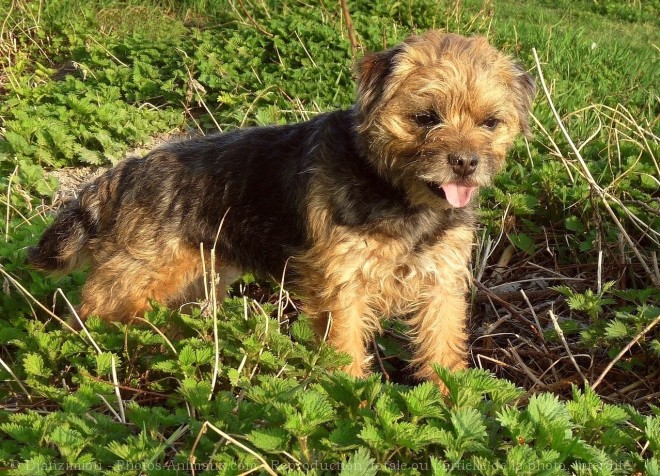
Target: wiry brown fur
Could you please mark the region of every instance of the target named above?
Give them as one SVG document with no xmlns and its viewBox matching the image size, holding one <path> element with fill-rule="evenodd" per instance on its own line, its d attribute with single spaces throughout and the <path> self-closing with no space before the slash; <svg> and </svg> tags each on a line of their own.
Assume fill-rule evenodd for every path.
<svg viewBox="0 0 660 476">
<path fill-rule="evenodd" d="M 202 273 L 201 242 L 207 251 L 216 246 L 217 265 L 227 282 L 237 268 L 280 276 L 288 258 L 290 279 L 303 298 L 307 313 L 313 317 L 318 333 L 354 359 L 346 371 L 360 377 L 368 371 L 367 348 L 383 317 L 400 316 L 408 321 L 415 350 L 412 363 L 419 377 L 436 379 L 431 362 L 457 369 L 466 365 L 465 302 L 474 225 L 473 206 L 464 200 L 453 207 L 444 187 L 453 184 L 465 188 L 487 185 L 501 167 L 507 151 L 520 131 L 528 131 L 527 117 L 534 92 L 533 80 L 508 58 L 480 39 L 431 32 L 410 39 L 387 51 L 366 55 L 358 65 L 358 97 L 354 109 L 323 114 L 302 124 L 239 130 L 164 146 L 141 159 L 126 160 L 82 190 L 78 199 L 68 206 L 30 252 L 30 262 L 41 269 L 65 272 L 90 261 L 92 270 L 82 294 L 81 316 L 98 315 L 110 320 L 128 320 L 148 309 L 151 298 L 174 306 L 200 296 Z"/>
</svg>

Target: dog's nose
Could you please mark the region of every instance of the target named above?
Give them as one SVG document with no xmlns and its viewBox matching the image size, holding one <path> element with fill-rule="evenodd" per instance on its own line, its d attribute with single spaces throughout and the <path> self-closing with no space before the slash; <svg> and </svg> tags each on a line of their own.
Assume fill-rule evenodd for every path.
<svg viewBox="0 0 660 476">
<path fill-rule="evenodd" d="M 454 172 L 458 175 L 465 177 L 470 175 L 474 173 L 477 167 L 479 160 L 477 154 L 463 155 L 450 154 L 448 157 L 448 161 L 452 168 Z"/>
</svg>

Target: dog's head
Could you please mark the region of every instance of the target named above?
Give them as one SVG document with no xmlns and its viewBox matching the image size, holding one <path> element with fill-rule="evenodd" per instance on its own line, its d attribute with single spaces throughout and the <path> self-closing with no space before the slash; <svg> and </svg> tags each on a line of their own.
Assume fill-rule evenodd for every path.
<svg viewBox="0 0 660 476">
<path fill-rule="evenodd" d="M 356 106 L 360 141 L 366 154 L 384 178 L 405 189 L 411 203 L 445 207 L 463 207 L 467 205 L 477 187 L 489 184 L 494 174 L 501 169 L 506 154 L 519 132 L 529 132 L 528 118 L 535 91 L 534 80 L 508 57 L 489 45 L 486 39 L 479 37 L 466 38 L 462 36 L 431 31 L 421 36 L 412 37 L 390 50 L 366 55 L 358 64 L 358 96 Z"/>
</svg>

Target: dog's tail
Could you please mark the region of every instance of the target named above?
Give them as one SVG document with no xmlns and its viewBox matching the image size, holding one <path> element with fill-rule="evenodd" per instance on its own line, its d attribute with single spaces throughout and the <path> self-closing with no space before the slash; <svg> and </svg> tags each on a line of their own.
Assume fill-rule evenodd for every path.
<svg viewBox="0 0 660 476">
<path fill-rule="evenodd" d="M 93 251 L 89 241 L 112 225 L 121 196 L 124 191 L 119 186 L 135 165 L 136 160 L 126 160 L 82 188 L 75 199 L 70 201 L 46 230 L 37 245 L 29 248 L 27 261 L 32 267 L 55 274 L 65 274 L 82 266 L 88 261 Z"/>
<path fill-rule="evenodd" d="M 46 229 L 37 246 L 33 246 L 28 249 L 28 264 L 35 268 L 59 274 L 64 274 L 80 267 L 87 261 L 88 252 L 87 245 L 90 237 L 93 233 L 79 200 L 74 200 L 59 214 L 52 225 Z"/>
</svg>

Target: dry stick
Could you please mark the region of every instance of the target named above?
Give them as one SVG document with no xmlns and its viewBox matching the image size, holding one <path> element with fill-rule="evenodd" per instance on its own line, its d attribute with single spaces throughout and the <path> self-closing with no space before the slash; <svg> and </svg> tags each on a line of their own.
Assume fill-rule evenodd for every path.
<svg viewBox="0 0 660 476">
<path fill-rule="evenodd" d="M 348 33 L 351 49 L 351 54 L 353 58 L 359 46 L 357 39 L 356 34 L 351 18 L 349 10 L 347 3 L 347 0 L 340 0 L 340 4 L 342 12 Z"/>
<path fill-rule="evenodd" d="M 10 203 L 11 195 L 11 188 L 13 177 L 17 173 L 18 169 L 18 164 L 15 168 L 8 180 L 7 193 L 7 199 L 6 220 L 5 241 L 9 241 L 9 231 L 10 211 L 11 207 Z"/>
<path fill-rule="evenodd" d="M 171 342 L 159 328 L 152 323 L 146 319 L 136 316 L 135 315 L 134 319 L 143 323 L 151 327 L 153 331 L 159 334 L 167 345 L 172 351 L 175 356 L 178 356 L 176 349 Z M 185 371 L 184 374 L 185 377 Z"/>
<path fill-rule="evenodd" d="M 74 329 L 65 321 L 54 313 L 35 298 L 17 281 L 9 274 L 5 271 L 1 264 L 0 267 L 0 273 L 15 287 L 26 297 L 28 297 L 39 307 L 50 316 L 57 320 L 61 324 L 73 333 L 79 336 L 82 336 L 78 331 Z"/>
<path fill-rule="evenodd" d="M 55 297 L 59 293 L 63 298 L 69 308 L 70 311 L 80 326 L 82 331 L 84 332 L 99 355 L 102 354 L 102 351 L 93 338 L 86 327 L 76 311 L 74 306 L 70 302 L 63 292 L 61 288 L 57 288 L 55 293 Z"/>
<path fill-rule="evenodd" d="M 380 370 L 384 377 L 386 381 L 390 382 L 390 377 L 384 366 L 384 364 L 380 355 L 376 338 L 374 337 L 372 341 L 374 348 L 374 352 L 375 358 L 379 366 Z"/>
<path fill-rule="evenodd" d="M 284 286 L 285 276 L 290 258 L 287 258 L 283 270 L 280 284 L 280 288 L 278 298 L 278 309 L 277 313 L 278 323 L 281 327 L 282 321 L 282 317 L 284 309 L 283 298 Z M 268 329 L 268 318 L 266 324 Z"/>
<path fill-rule="evenodd" d="M 535 331 L 535 335 L 538 331 L 535 325 L 524 317 L 519 309 L 500 298 L 500 297 L 485 286 L 477 281 L 473 279 L 473 282 L 478 289 L 484 292 L 484 293 L 511 313 L 511 315 L 524 324 Z"/>
<path fill-rule="evenodd" d="M 126 424 L 126 420 L 124 410 L 124 404 L 121 395 L 119 382 L 117 377 L 115 360 L 114 355 L 111 355 L 111 377 L 118 402 L 119 412 L 119 421 Z M 102 351 L 89 332 L 73 306 L 63 292 L 61 288 L 57 288 L 55 295 L 58 293 L 62 296 L 70 310 L 70 311 L 77 321 L 99 355 L 101 355 Z"/>
<path fill-rule="evenodd" d="M 528 306 L 530 310 L 540 335 L 542 338 L 545 342 L 545 338 L 543 334 L 543 330 L 540 324 L 540 322 L 533 307 L 524 290 L 520 289 L 520 293 Z M 545 344 L 543 341 L 543 345 L 545 348 Z"/>
<path fill-rule="evenodd" d="M 5 369 L 14 379 L 18 384 L 30 401 L 32 401 L 32 398 L 28 391 L 24 386 L 22 383 L 7 364 L 0 357 L 0 365 L 5 368 Z"/>
<path fill-rule="evenodd" d="M 116 419 L 121 422 L 121 416 L 113 409 L 111 405 L 106 398 L 102 395 L 98 393 L 97 392 L 97 396 L 101 398 L 101 399 L 104 403 L 109 411 L 113 414 Z"/>
<path fill-rule="evenodd" d="M 533 53 L 540 80 L 544 93 L 557 123 L 575 155 L 581 167 L 585 177 L 591 189 L 598 195 L 607 211 L 615 224 L 628 243 L 631 249 L 655 286 L 660 287 L 660 280 L 654 275 L 623 226 L 610 206 L 605 193 L 593 178 L 585 162 L 566 129 L 553 103 L 546 85 L 540 64 L 539 58 L 536 49 L 532 48 Z"/>
<path fill-rule="evenodd" d="M 11 208 L 11 210 L 23 220 L 23 223 L 19 223 L 14 229 L 18 228 L 18 226 L 25 224 L 29 225 L 30 223 L 31 225 L 31 220 L 37 216 L 41 216 L 39 212 L 37 212 L 28 217 L 27 217 L 15 206 L 3 199 L 1 203 L 4 203 L 6 206 Z"/>
<path fill-rule="evenodd" d="M 509 340 L 509 352 L 505 351 L 511 355 L 517 363 L 519 367 L 534 383 L 534 385 L 538 386 L 543 389 L 544 389 L 548 386 L 542 381 L 533 373 L 529 367 L 525 365 L 525 364 L 512 345 Z"/>
<path fill-rule="evenodd" d="M 214 350 L 215 355 L 214 359 L 213 372 L 211 384 L 211 388 L 208 399 L 211 400 L 214 392 L 218 377 L 220 364 L 219 349 L 218 324 L 217 319 L 217 299 L 215 277 L 215 252 L 220 233 L 226 217 L 231 207 L 228 207 L 224 214 L 218 227 L 213 246 L 210 251 L 211 269 L 211 283 L 213 322 Z M 204 260 L 204 256 L 202 254 L 202 261 Z"/>
<path fill-rule="evenodd" d="M 251 16 L 249 12 L 246 8 L 242 0 L 238 0 L 239 4 L 240 4 L 241 8 L 247 17 L 257 30 L 269 37 L 273 37 L 274 35 L 266 30 Z"/>
<path fill-rule="evenodd" d="M 602 381 L 616 363 L 622 358 L 624 354 L 628 352 L 632 347 L 637 342 L 654 327 L 660 322 L 660 314 L 650 323 L 627 344 L 608 365 L 600 375 L 594 383 L 591 388 L 594 389 L 599 386 Z"/>
<path fill-rule="evenodd" d="M 571 361 L 586 385 L 589 382 L 582 372 L 573 355 L 565 338 L 563 331 L 559 325 L 557 318 L 552 310 L 549 310 L 548 313 L 552 321 L 556 331 Z"/>
<path fill-rule="evenodd" d="M 111 356 L 111 363 L 112 377 L 114 385 L 115 393 L 118 401 L 119 413 L 121 423 L 126 423 L 126 419 L 124 409 L 124 404 L 119 387 L 117 374 L 116 369 L 116 363 L 115 358 L 113 353 Z"/>
<path fill-rule="evenodd" d="M 191 450 L 189 461 L 193 467 L 192 471 L 194 475 L 194 469 L 196 458 L 194 455 L 195 450 L 203 434 L 205 433 L 207 428 L 210 428 L 231 443 L 237 446 L 250 454 L 259 460 L 262 464 L 262 468 L 269 474 L 273 476 L 278 476 L 275 472 L 264 458 L 253 450 L 219 429 L 208 421 L 205 421 L 200 430 Z"/>
<path fill-rule="evenodd" d="M 188 66 L 184 65 L 186 69 L 189 79 L 189 85 L 192 90 L 193 94 L 197 93 L 197 98 L 204 108 L 212 120 L 219 132 L 223 132 L 221 127 L 208 107 L 201 94 L 206 92 L 202 85 L 194 78 L 192 73 Z M 179 53 L 183 55 L 187 59 L 189 58 L 185 51 L 178 49 Z"/>
<path fill-rule="evenodd" d="M 37 300 L 21 285 L 0 266 L 0 274 L 4 275 L 15 287 L 25 295 L 30 297 L 39 307 L 57 320 L 75 334 L 81 337 L 81 334 L 74 329 L 58 316 L 45 307 Z M 96 343 L 84 325 L 75 311 L 75 309 L 68 300 L 60 288 L 55 291 L 60 293 L 71 310 L 75 318 L 77 319 L 92 345 L 99 354 L 103 353 L 100 348 Z M 122 424 L 126 422 L 124 414 L 123 405 L 119 391 L 119 385 L 116 373 L 114 357 L 112 355 L 112 375 L 113 385 L 117 394 Z"/>
<path fill-rule="evenodd" d="M 315 68 L 318 68 L 318 66 L 315 62 L 313 58 L 307 49 L 304 43 L 300 37 L 297 30 L 294 32 L 298 40 L 306 54 Z"/>
</svg>

